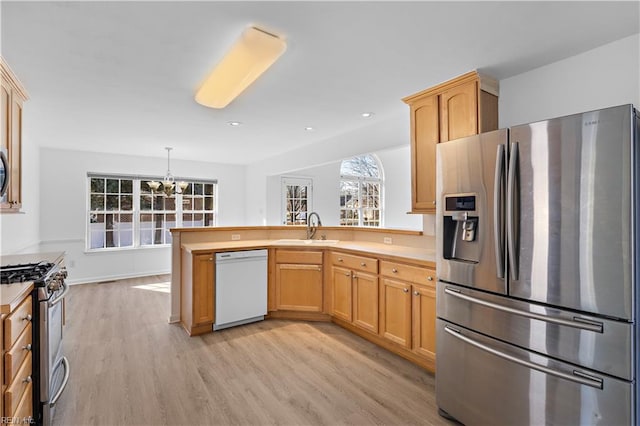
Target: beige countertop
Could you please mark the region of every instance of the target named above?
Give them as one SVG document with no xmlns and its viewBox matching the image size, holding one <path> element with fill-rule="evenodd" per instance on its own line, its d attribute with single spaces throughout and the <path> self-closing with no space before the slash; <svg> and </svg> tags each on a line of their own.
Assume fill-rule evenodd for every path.
<svg viewBox="0 0 640 426">
<path fill-rule="evenodd" d="M 26 297 L 33 288 L 33 282 L 22 282 L 24 283 L 6 284 L 0 285 L 0 314 L 7 314 L 17 307 L 20 302 Z M 44 262 L 48 262 L 57 263 L 63 260 L 64 252 L 45 252 L 43 253 L 35 253 L 23 254 L 0 256 L 0 265 L 13 265 L 29 263 Z"/>
<path fill-rule="evenodd" d="M 198 243 L 183 244 L 182 248 L 194 254 L 208 252 L 217 251 L 269 248 L 282 248 L 287 247 L 301 249 L 308 249 L 312 248 L 325 249 L 332 249 L 377 255 L 405 260 L 417 261 L 421 263 L 435 263 L 435 249 L 419 248 L 406 246 L 359 241 L 344 241 L 332 242 L 320 240 L 315 240 L 311 243 L 305 243 L 309 240 L 295 240 L 255 240 L 233 241 Z"/>
</svg>

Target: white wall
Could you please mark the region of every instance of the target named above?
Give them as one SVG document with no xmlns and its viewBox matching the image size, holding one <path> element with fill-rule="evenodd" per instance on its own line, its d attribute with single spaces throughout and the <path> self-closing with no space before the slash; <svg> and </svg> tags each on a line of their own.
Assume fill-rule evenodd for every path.
<svg viewBox="0 0 640 426">
<path fill-rule="evenodd" d="M 86 282 L 170 272 L 170 247 L 159 247 L 86 253 L 85 248 L 87 184 L 87 172 L 156 175 L 163 176 L 166 170 L 166 159 L 41 148 L 40 156 L 40 180 L 42 213 L 40 217 L 40 251 L 63 250 L 67 252 L 66 261 L 69 272 L 69 282 Z M 244 225 L 244 203 L 245 167 L 211 163 L 175 160 L 171 160 L 171 171 L 176 176 L 218 180 L 219 198 L 218 210 L 219 216 L 218 224 L 222 226 Z"/>
<path fill-rule="evenodd" d="M 299 148 L 278 156 L 247 166 L 246 195 L 247 214 L 246 215 L 247 225 L 262 225 L 267 223 L 267 204 L 271 204 L 272 200 L 267 201 L 267 181 L 269 176 L 283 175 L 290 174 L 295 175 L 300 171 L 334 162 L 357 155 L 408 145 L 410 139 L 408 108 L 407 113 L 400 115 L 384 118 L 374 118 L 371 124 L 317 143 Z M 321 207 L 314 204 L 314 209 Z"/>
<path fill-rule="evenodd" d="M 33 140 L 28 128 L 29 120 L 29 101 L 24 103 L 24 116 L 22 150 L 22 207 L 20 213 L 0 214 L 0 254 L 4 255 L 27 251 L 39 242 L 39 218 L 40 214 L 39 205 L 39 178 L 40 174 L 39 165 L 39 150 Z"/>
<path fill-rule="evenodd" d="M 618 105 L 631 103 L 640 108 L 640 33 L 569 58 L 500 81 L 499 114 L 500 127 L 504 127 Z"/>
<path fill-rule="evenodd" d="M 299 177 L 305 177 L 313 179 L 313 202 L 312 209 L 320 214 L 324 226 L 339 226 L 339 188 L 341 159 L 324 165 L 302 169 L 289 174 L 272 176 L 267 178 L 267 224 L 272 225 L 282 224 L 281 188 L 280 184 L 282 176 Z M 421 230 L 423 222 L 421 215 L 409 215 L 405 213 L 411 209 L 411 198 L 410 150 L 408 145 L 390 149 L 373 152 L 381 162 L 384 175 L 384 227 L 388 228 Z"/>
</svg>

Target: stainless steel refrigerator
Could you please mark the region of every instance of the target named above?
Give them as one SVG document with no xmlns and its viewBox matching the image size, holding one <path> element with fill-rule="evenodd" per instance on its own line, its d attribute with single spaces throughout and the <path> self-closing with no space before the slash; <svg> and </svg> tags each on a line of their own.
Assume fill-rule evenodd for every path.
<svg viewBox="0 0 640 426">
<path fill-rule="evenodd" d="M 640 234 L 640 118 L 631 104 L 518 126 L 437 145 L 437 351 L 436 386 L 437 404 L 442 413 L 468 425 L 638 425 L 638 329 Z"/>
</svg>

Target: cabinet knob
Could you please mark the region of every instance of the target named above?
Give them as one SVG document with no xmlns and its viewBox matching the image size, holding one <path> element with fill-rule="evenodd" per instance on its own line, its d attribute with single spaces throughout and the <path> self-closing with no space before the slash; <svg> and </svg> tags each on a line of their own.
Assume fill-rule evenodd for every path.
<svg viewBox="0 0 640 426">
<path fill-rule="evenodd" d="M 431 204 L 436 205 L 436 201 L 435 200 L 431 202 L 433 203 Z"/>
<path fill-rule="evenodd" d="M 365 262 L 361 262 L 360 265 L 364 267 L 366 266 L 366 263 Z"/>
<path fill-rule="evenodd" d="M 406 293 L 410 292 L 409 291 L 408 288 L 403 288 L 403 292 Z"/>
<path fill-rule="evenodd" d="M 345 273 L 345 276 L 350 277 L 351 276 L 350 273 Z"/>
<path fill-rule="evenodd" d="M 319 265 L 319 267 L 317 267 L 317 271 L 320 271 L 321 273 L 322 269 Z"/>
<path fill-rule="evenodd" d="M 30 375 L 28 376 L 24 379 L 23 378 L 23 383 L 28 383 L 32 382 L 32 378 Z"/>
<path fill-rule="evenodd" d="M 30 344 L 26 344 L 28 345 L 23 346 L 23 350 L 30 351 L 32 350 L 32 345 Z"/>
<path fill-rule="evenodd" d="M 393 268 L 392 271 L 392 273 L 396 273 L 399 271 L 395 268 Z"/>
<path fill-rule="evenodd" d="M 417 296 L 421 295 L 420 294 L 418 291 L 414 291 L 414 295 Z"/>
<path fill-rule="evenodd" d="M 343 262 L 343 258 L 338 258 L 338 262 Z"/>
<path fill-rule="evenodd" d="M 29 322 L 33 321 L 32 320 L 32 316 L 31 314 L 28 314 L 22 319 Z"/>
<path fill-rule="evenodd" d="M 433 281 L 433 277 L 431 276 L 427 276 L 427 280 L 429 281 Z"/>
<path fill-rule="evenodd" d="M 214 260 L 214 259 L 212 257 L 207 260 L 212 261 Z"/>
</svg>

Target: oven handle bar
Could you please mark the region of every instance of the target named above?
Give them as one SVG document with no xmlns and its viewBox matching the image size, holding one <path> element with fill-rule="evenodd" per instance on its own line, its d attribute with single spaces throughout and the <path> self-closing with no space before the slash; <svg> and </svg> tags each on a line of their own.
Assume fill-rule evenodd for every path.
<svg viewBox="0 0 640 426">
<path fill-rule="evenodd" d="M 62 285 L 62 291 L 58 296 L 53 299 L 48 301 L 48 307 L 51 307 L 60 302 L 66 295 L 69 289 L 69 286 L 63 280 Z"/>
<path fill-rule="evenodd" d="M 65 372 L 62 384 L 56 393 L 51 400 L 49 404 L 50 407 L 54 407 L 60 397 L 67 386 L 70 375 L 70 368 L 68 360 L 64 355 L 60 360 L 59 364 L 64 364 Z"/>
</svg>

